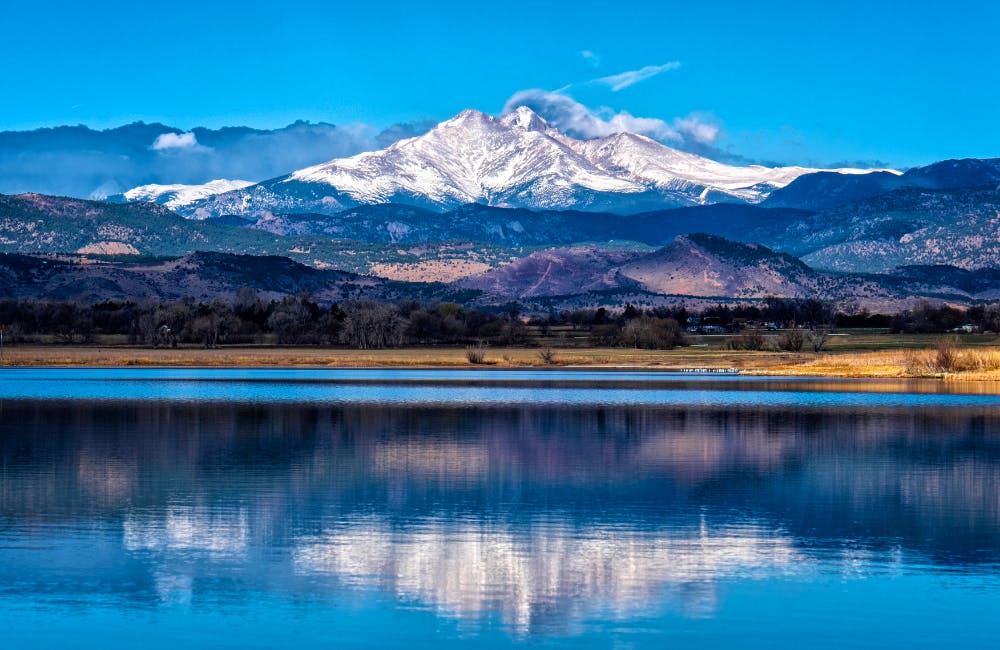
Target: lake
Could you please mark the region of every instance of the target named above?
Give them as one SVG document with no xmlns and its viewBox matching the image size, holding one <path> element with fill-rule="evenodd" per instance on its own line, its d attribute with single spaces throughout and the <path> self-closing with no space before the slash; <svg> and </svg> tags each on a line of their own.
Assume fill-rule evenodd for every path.
<svg viewBox="0 0 1000 650">
<path fill-rule="evenodd" d="M 1000 396 L 941 382 L 849 381 L 605 371 L 158 369 L 0 369 L 0 648 L 136 648 L 521 647 L 882 648 L 1000 648 Z"/>
</svg>

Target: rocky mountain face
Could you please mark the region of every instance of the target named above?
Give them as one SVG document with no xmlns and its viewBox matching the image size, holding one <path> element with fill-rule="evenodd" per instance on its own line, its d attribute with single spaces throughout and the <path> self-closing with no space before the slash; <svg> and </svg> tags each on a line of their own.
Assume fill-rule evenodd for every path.
<svg viewBox="0 0 1000 650">
<path fill-rule="evenodd" d="M 97 201 L 71 199 L 34 194 L 0 195 L 0 250 L 9 252 L 42 253 L 70 252 L 103 254 L 183 254 L 206 242 L 212 228 L 186 220 L 158 205 L 142 203 L 120 205 Z"/>
<path fill-rule="evenodd" d="M 445 287 L 400 283 L 338 271 L 317 269 L 299 264 L 283 257 L 239 255 L 200 252 L 176 258 L 140 262 L 92 260 L 80 264 L 80 259 L 0 254 L 0 299 L 40 298 L 54 300 L 74 300 L 91 303 L 113 300 L 175 299 L 185 297 L 206 301 L 221 298 L 233 299 L 242 287 L 252 287 L 265 300 L 307 293 L 316 300 L 329 303 L 364 298 L 393 301 L 404 297 L 429 299 L 450 295 Z"/>
<path fill-rule="evenodd" d="M 147 203 L 120 204 L 29 194 L 13 196 L 0 195 L 0 252 L 36 254 L 178 257 L 197 251 L 207 251 L 287 257 L 317 268 L 331 268 L 412 280 L 415 268 L 424 270 L 418 274 L 421 280 L 449 279 L 500 265 L 525 254 L 518 247 L 456 241 L 412 244 L 370 242 L 335 238 L 313 232 L 276 234 L 265 229 L 253 229 L 225 220 L 200 221 L 185 219 L 159 205 Z M 438 271 L 439 277 L 427 273 L 429 269 Z"/>
<path fill-rule="evenodd" d="M 1000 267 L 1000 188 L 988 187 L 979 189 L 933 190 L 905 188 L 819 213 L 787 226 L 759 228 L 747 233 L 747 237 L 796 256 L 815 268 L 843 271 L 876 273 L 907 265 L 950 265 L 968 269 Z"/>
<path fill-rule="evenodd" d="M 654 251 L 613 251 L 592 246 L 560 248 L 536 252 L 509 265 L 457 282 L 458 286 L 483 291 L 485 300 L 499 301 L 504 296 L 551 305 L 554 297 L 564 305 L 589 305 L 628 300 L 658 305 L 670 297 L 674 302 L 694 299 L 757 300 L 769 297 L 816 298 L 853 303 L 875 309 L 898 309 L 922 298 L 962 303 L 1000 297 L 1000 270 L 968 271 L 949 266 L 904 267 L 889 274 L 851 274 L 816 271 L 792 256 L 753 244 L 744 244 L 705 234 L 678 236 L 672 243 Z"/>
<path fill-rule="evenodd" d="M 453 240 L 482 242 L 503 246 L 546 246 L 588 242 L 633 241 L 656 246 L 671 241 L 676 235 L 699 230 L 733 238 L 740 236 L 755 228 L 776 228 L 794 224 L 813 213 L 806 211 L 780 208 L 768 209 L 747 205 L 727 203 L 656 211 L 623 216 L 606 213 L 500 208 L 470 204 L 445 213 L 440 213 L 401 204 L 382 204 L 362 206 L 331 215 L 313 214 L 264 215 L 259 217 L 238 218 L 229 216 L 209 220 L 205 223 L 223 223 L 283 235 L 318 235 L 362 241 L 411 243 Z"/>
<path fill-rule="evenodd" d="M 463 279 L 458 282 L 459 286 L 479 290 L 499 300 L 503 296 L 521 299 L 545 296 L 564 296 L 596 291 L 615 290 L 627 287 L 639 288 L 638 284 L 623 276 L 620 270 L 622 266 L 642 256 L 642 252 L 623 250 L 611 250 L 594 246 L 579 246 L 547 250 L 533 253 L 510 264 L 484 274 Z"/>
<path fill-rule="evenodd" d="M 743 244 L 706 234 L 694 234 L 678 237 L 668 246 L 629 262 L 620 269 L 621 274 L 654 293 L 704 296 L 759 297 L 770 295 L 780 297 L 800 297 L 816 294 L 820 287 L 820 276 L 799 260 L 786 254 L 777 253 L 757 244 Z"/>
<path fill-rule="evenodd" d="M 796 167 L 730 166 L 668 147 L 643 136 L 621 132 L 598 140 L 578 141 L 557 131 L 528 109 L 523 107 L 498 119 L 475 110 L 466 110 L 418 137 L 399 141 L 387 148 L 313 166 L 243 189 L 222 193 L 180 208 L 183 214 L 197 219 L 218 216 L 310 212 L 330 215 L 360 205 L 399 203 L 443 212 L 467 204 L 548 210 L 576 210 L 633 213 L 645 210 L 723 202 L 755 203 L 800 176 L 818 170 Z M 857 174 L 868 170 L 841 169 L 838 173 Z"/>
<path fill-rule="evenodd" d="M 814 295 L 825 277 L 789 255 L 777 253 L 759 245 L 743 244 L 706 234 L 680 235 L 666 246 L 652 251 L 632 251 L 610 250 L 594 246 L 559 248 L 534 253 L 507 266 L 461 281 L 461 286 L 476 288 L 495 295 L 507 294 L 521 298 L 544 295 L 561 295 L 613 289 L 640 289 L 654 294 L 717 297 L 761 298 L 766 296 L 795 297 Z"/>
</svg>

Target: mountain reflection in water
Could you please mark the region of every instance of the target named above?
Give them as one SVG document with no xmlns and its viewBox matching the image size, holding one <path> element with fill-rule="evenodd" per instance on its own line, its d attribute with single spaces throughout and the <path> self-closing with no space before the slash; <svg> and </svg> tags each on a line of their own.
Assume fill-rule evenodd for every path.
<svg viewBox="0 0 1000 650">
<path fill-rule="evenodd" d="M 726 585 L 738 581 L 854 579 L 909 572 L 995 575 L 1000 556 L 1000 413 L 992 409 L 857 410 L 676 407 L 496 406 L 474 408 L 213 403 L 46 401 L 0 402 L 0 613 L 17 601 L 147 608 L 244 602 L 260 594 L 290 602 L 376 593 L 467 626 L 500 626 L 513 634 L 576 634 L 596 617 L 624 622 L 669 612 L 691 620 L 716 617 L 726 605 Z"/>
</svg>

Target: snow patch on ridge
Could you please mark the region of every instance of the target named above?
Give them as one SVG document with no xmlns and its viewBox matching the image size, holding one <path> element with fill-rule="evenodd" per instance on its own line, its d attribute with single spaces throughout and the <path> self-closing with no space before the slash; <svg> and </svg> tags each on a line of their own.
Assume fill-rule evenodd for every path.
<svg viewBox="0 0 1000 650">
<path fill-rule="evenodd" d="M 255 184 L 249 181 L 239 180 L 217 179 L 201 185 L 169 184 L 169 185 L 152 184 L 140 186 L 127 191 L 123 195 L 127 202 L 152 202 L 161 204 L 171 209 L 175 209 L 187 206 L 197 201 L 222 193 L 245 188 Z"/>
</svg>

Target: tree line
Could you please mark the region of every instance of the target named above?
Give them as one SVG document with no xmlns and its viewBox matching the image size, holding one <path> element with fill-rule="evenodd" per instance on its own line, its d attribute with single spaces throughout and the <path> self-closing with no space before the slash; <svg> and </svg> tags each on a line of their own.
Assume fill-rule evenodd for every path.
<svg viewBox="0 0 1000 650">
<path fill-rule="evenodd" d="M 6 344 L 47 340 L 67 344 L 89 344 L 105 336 L 121 336 L 129 344 L 158 346 L 201 345 L 208 347 L 230 344 L 335 345 L 366 349 L 419 345 L 486 343 L 493 345 L 520 345 L 530 342 L 532 334 L 546 336 L 556 327 L 580 332 L 590 345 L 664 349 L 684 344 L 686 331 L 706 325 L 722 331 L 743 334 L 736 344 L 752 346 L 762 327 L 822 331 L 837 327 L 881 327 L 896 332 L 945 332 L 968 325 L 984 331 L 1000 331 L 1000 305 L 979 305 L 966 310 L 923 303 L 894 315 L 873 314 L 861 309 L 836 310 L 831 303 L 809 299 L 769 299 L 757 305 L 716 305 L 693 311 L 683 306 L 642 308 L 627 304 L 618 309 L 605 308 L 568 310 L 524 318 L 517 303 L 490 309 L 464 306 L 453 302 L 422 303 L 406 299 L 395 304 L 366 300 L 324 306 L 306 294 L 265 301 L 253 288 L 242 288 L 233 299 L 153 301 L 108 301 L 92 304 L 64 301 L 0 300 L 0 324 Z M 790 333 L 785 344 L 792 348 L 803 345 L 799 336 Z M 806 335 L 805 345 L 816 344 Z"/>
<path fill-rule="evenodd" d="M 480 309 L 451 302 L 422 303 L 407 299 L 394 304 L 368 300 L 322 305 L 305 294 L 266 301 L 251 288 L 244 288 L 232 300 L 108 301 L 93 304 L 31 300 L 0 300 L 0 322 L 7 344 L 48 340 L 65 344 L 89 344 L 108 336 L 123 337 L 128 344 L 173 347 L 180 345 L 201 345 L 208 347 L 230 344 L 341 345 L 362 350 L 415 345 L 486 343 L 493 345 L 520 345 L 528 342 L 530 326 L 543 332 L 553 324 L 580 323 L 579 314 L 564 313 L 541 319 L 522 318 L 519 307 L 513 304 L 492 309 Z M 597 309 L 587 320 L 601 344 L 653 348 L 669 348 L 683 343 L 682 325 L 675 319 L 629 309 L 619 314 Z"/>
</svg>

